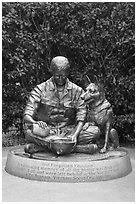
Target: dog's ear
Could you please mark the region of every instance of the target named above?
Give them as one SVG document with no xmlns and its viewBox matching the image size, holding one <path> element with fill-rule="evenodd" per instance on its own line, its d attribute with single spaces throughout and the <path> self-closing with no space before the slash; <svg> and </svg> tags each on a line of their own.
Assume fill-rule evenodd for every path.
<svg viewBox="0 0 137 204">
<path fill-rule="evenodd" d="M 86 88 L 91 82 L 90 78 L 86 75 L 84 77 L 84 87 Z"/>
<path fill-rule="evenodd" d="M 97 76 L 95 74 L 94 76 L 94 80 L 93 80 L 95 84 L 99 84 L 99 81 Z"/>
</svg>

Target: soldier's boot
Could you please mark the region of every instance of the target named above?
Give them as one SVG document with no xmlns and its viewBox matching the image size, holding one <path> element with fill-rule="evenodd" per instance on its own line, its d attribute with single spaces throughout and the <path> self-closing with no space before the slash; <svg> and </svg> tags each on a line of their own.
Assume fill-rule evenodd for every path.
<svg viewBox="0 0 137 204">
<path fill-rule="evenodd" d="M 73 150 L 74 153 L 80 153 L 93 154 L 97 152 L 98 150 L 99 149 L 97 144 L 89 143 L 90 144 L 79 145 L 81 144 L 76 145 Z"/>
<path fill-rule="evenodd" d="M 41 152 L 45 152 L 49 151 L 48 147 L 44 146 L 40 146 L 33 143 L 28 143 L 30 144 L 26 144 L 24 147 L 25 154 L 26 153 L 30 154 L 30 156 L 31 158 L 33 154 L 36 153 Z"/>
</svg>

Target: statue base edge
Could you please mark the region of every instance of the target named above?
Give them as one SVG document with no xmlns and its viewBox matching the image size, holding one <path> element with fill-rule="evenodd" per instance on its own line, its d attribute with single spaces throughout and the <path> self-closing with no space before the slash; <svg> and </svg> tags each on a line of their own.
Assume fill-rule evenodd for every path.
<svg viewBox="0 0 137 204">
<path fill-rule="evenodd" d="M 84 182 L 90 182 L 103 181 L 110 180 L 126 176 L 132 171 L 131 163 L 130 159 L 129 154 L 125 149 L 121 148 L 115 151 L 109 152 L 102 155 L 93 155 L 76 153 L 65 156 L 58 157 L 49 153 L 45 153 L 45 159 L 40 159 L 40 154 L 36 154 L 34 158 L 30 158 L 26 156 L 23 156 L 23 147 L 19 147 L 17 148 L 12 148 L 8 154 L 5 168 L 6 172 L 14 176 L 27 179 L 40 181 L 53 182 L 75 183 Z"/>
</svg>

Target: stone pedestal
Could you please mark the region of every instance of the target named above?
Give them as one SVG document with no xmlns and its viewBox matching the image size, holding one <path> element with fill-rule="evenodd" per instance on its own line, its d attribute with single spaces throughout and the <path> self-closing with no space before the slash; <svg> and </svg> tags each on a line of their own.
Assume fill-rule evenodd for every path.
<svg viewBox="0 0 137 204">
<path fill-rule="evenodd" d="M 57 156 L 51 153 L 37 153 L 33 155 L 33 159 L 28 157 L 30 156 L 24 153 L 23 146 L 18 148 L 14 148 L 9 151 L 5 168 L 6 172 L 12 175 L 27 179 L 42 181 L 53 182 L 89 182 L 109 180 L 119 178 L 125 176 L 131 172 L 132 170 L 130 159 L 128 152 L 124 149 L 120 149 L 113 151 L 108 152 L 104 154 L 100 154 L 98 153 L 93 155 L 87 154 L 73 153 L 69 155 Z"/>
</svg>

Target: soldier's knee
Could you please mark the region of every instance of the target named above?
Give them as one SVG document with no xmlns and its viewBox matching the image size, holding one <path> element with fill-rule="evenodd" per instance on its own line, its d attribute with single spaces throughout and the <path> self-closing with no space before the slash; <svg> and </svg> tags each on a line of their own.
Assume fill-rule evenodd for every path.
<svg viewBox="0 0 137 204">
<path fill-rule="evenodd" d="M 94 135 L 94 139 L 95 137 L 96 139 L 100 137 L 100 130 L 98 126 L 89 126 L 87 130 L 89 133 L 89 134 Z"/>
<path fill-rule="evenodd" d="M 100 133 L 100 128 L 96 126 L 96 133 L 95 131 L 96 138 L 97 140 L 100 136 L 101 132 Z"/>
</svg>

